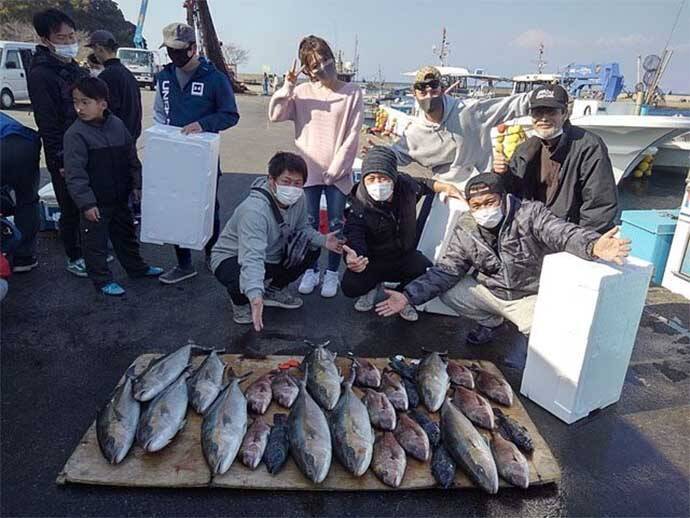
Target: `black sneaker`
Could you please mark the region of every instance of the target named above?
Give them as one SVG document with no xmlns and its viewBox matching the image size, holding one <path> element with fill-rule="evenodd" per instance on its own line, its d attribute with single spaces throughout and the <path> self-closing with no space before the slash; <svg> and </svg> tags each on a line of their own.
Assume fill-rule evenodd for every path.
<svg viewBox="0 0 690 518">
<path fill-rule="evenodd" d="M 185 280 L 194 277 L 199 273 L 194 269 L 183 269 L 179 267 L 174 267 L 174 268 L 163 274 L 158 277 L 159 281 L 164 284 L 175 284 Z"/>
<path fill-rule="evenodd" d="M 12 270 L 15 273 L 22 273 L 29 272 L 38 266 L 38 260 L 34 255 L 29 257 L 15 257 L 13 261 L 13 265 Z"/>
<path fill-rule="evenodd" d="M 468 345 L 482 345 L 487 343 L 493 340 L 495 334 L 496 328 L 492 328 L 479 325 L 467 333 L 466 341 Z"/>
</svg>

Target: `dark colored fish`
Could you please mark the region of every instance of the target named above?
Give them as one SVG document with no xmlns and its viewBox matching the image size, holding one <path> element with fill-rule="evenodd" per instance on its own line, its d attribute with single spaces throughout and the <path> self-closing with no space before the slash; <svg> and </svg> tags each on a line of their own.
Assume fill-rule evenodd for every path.
<svg viewBox="0 0 690 518">
<path fill-rule="evenodd" d="M 492 433 L 491 448 L 498 471 L 501 477 L 510 483 L 518 487 L 525 489 L 529 487 L 529 466 L 527 460 L 519 450 L 516 445 L 502 437 L 500 433 Z"/>
<path fill-rule="evenodd" d="M 371 389 L 365 389 L 365 394 L 362 400 L 367 409 L 371 423 L 374 427 L 384 430 L 391 431 L 395 429 L 397 419 L 395 409 L 388 399 L 386 395 L 380 392 L 377 392 Z"/>
<path fill-rule="evenodd" d="M 441 488 L 449 488 L 453 486 L 456 472 L 456 464 L 452 457 L 443 444 L 439 443 L 434 449 L 432 457 L 431 471 L 434 478 Z"/>
<path fill-rule="evenodd" d="M 372 470 L 377 477 L 385 484 L 395 488 L 399 487 L 404 477 L 406 469 L 406 455 L 404 450 L 397 441 L 391 432 L 385 432 L 376 438 L 373 451 L 372 464 Z"/>
<path fill-rule="evenodd" d="M 260 463 L 266 449 L 271 428 L 262 418 L 257 418 L 248 429 L 242 442 L 239 453 L 241 462 L 250 469 L 255 469 Z"/>
<path fill-rule="evenodd" d="M 296 380 L 291 376 L 287 370 L 282 370 L 275 375 L 271 385 L 273 397 L 279 405 L 285 408 L 291 408 L 299 393 L 299 386 Z"/>
<path fill-rule="evenodd" d="M 475 384 L 474 377 L 471 370 L 467 367 L 455 361 L 448 361 L 447 371 L 450 378 L 451 384 L 465 387 L 469 389 L 475 389 Z"/>
<path fill-rule="evenodd" d="M 474 423 L 486 429 L 493 429 L 495 425 L 495 421 L 493 411 L 488 401 L 483 397 L 475 392 L 460 386 L 456 386 L 452 402 Z"/>
<path fill-rule="evenodd" d="M 387 397 L 396 410 L 407 411 L 409 407 L 409 402 L 407 397 L 407 393 L 402 383 L 401 378 L 397 373 L 388 370 L 384 370 L 382 378 L 381 390 Z"/>
<path fill-rule="evenodd" d="M 503 437 L 508 440 L 513 442 L 516 446 L 526 453 L 531 454 L 534 450 L 534 444 L 528 430 L 514 419 L 504 413 L 501 409 L 494 407 L 493 411 L 495 415 L 497 428 Z"/>
<path fill-rule="evenodd" d="M 371 388 L 379 388 L 381 383 L 381 372 L 375 365 L 365 358 L 357 358 L 350 353 L 350 358 L 356 368 L 356 376 L 355 383 L 357 386 Z"/>
<path fill-rule="evenodd" d="M 416 380 L 416 375 L 417 365 L 407 363 L 404 357 L 400 356 L 395 356 L 390 358 L 389 359 L 389 367 L 401 376 L 412 380 Z"/>
<path fill-rule="evenodd" d="M 444 402 L 450 383 L 446 367 L 447 362 L 441 354 L 437 352 L 429 352 L 422 360 L 418 366 L 416 379 L 420 397 L 421 400 L 430 412 L 436 412 Z"/>
<path fill-rule="evenodd" d="M 263 415 L 270 405 L 272 398 L 272 381 L 274 374 L 273 372 L 268 372 L 256 380 L 246 389 L 245 394 L 250 411 L 256 414 Z"/>
<path fill-rule="evenodd" d="M 127 372 L 125 379 L 114 391 L 106 405 L 97 415 L 97 437 L 100 449 L 106 460 L 112 464 L 118 464 L 125 458 L 135 440 L 140 413 L 140 403 L 132 396 L 132 386 L 134 375 L 133 365 Z"/>
<path fill-rule="evenodd" d="M 425 412 L 418 410 L 413 410 L 408 413 L 422 428 L 428 436 L 431 447 L 436 447 L 440 441 L 440 429 L 437 423 L 430 418 Z"/>
<path fill-rule="evenodd" d="M 429 438 L 420 425 L 406 414 L 399 412 L 397 425 L 394 433 L 395 437 L 399 443 L 408 454 L 417 459 L 424 462 L 428 461 L 430 457 L 430 449 Z"/>
<path fill-rule="evenodd" d="M 472 369 L 475 375 L 475 383 L 477 390 L 491 399 L 499 403 L 507 406 L 511 406 L 513 402 L 513 391 L 511 387 L 505 379 L 473 364 Z"/>
<path fill-rule="evenodd" d="M 273 426 L 270 432 L 267 445 L 262 459 L 266 466 L 269 473 L 274 474 L 278 473 L 283 467 L 287 460 L 289 451 L 288 420 L 288 414 L 276 413 L 273 417 Z"/>
<path fill-rule="evenodd" d="M 407 394 L 408 402 L 408 408 L 416 408 L 420 402 L 420 398 L 416 383 L 413 380 L 406 377 L 402 377 L 402 382 L 404 387 Z"/>
</svg>

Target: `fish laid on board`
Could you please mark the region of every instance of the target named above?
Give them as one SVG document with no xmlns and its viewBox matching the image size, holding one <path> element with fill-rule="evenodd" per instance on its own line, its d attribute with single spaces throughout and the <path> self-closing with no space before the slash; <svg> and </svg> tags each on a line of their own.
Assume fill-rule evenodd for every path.
<svg viewBox="0 0 690 518">
<path fill-rule="evenodd" d="M 356 376 L 355 383 L 357 386 L 369 388 L 379 388 L 381 383 L 381 372 L 375 365 L 365 358 L 358 358 L 350 353 L 349 355 L 352 362 L 352 365 L 356 367 Z"/>
<path fill-rule="evenodd" d="M 407 395 L 408 401 L 408 408 L 415 408 L 419 406 L 420 402 L 420 397 L 418 389 L 416 384 L 414 380 L 403 376 L 401 379 Z"/>
<path fill-rule="evenodd" d="M 365 393 L 362 400 L 367 409 L 371 423 L 375 427 L 382 430 L 391 431 L 395 429 L 397 421 L 395 409 L 384 393 L 378 392 L 371 389 L 365 389 Z"/>
<path fill-rule="evenodd" d="M 225 370 L 225 363 L 219 356 L 216 351 L 211 351 L 198 368 L 189 379 L 190 397 L 190 404 L 198 414 L 204 414 L 219 394 L 223 387 L 223 374 Z"/>
<path fill-rule="evenodd" d="M 417 381 L 417 385 L 421 400 L 430 412 L 436 412 L 440 408 L 444 401 L 450 384 L 450 380 L 448 375 L 446 366 L 447 362 L 441 354 L 437 352 L 429 352 L 421 361 L 417 369 L 416 377 Z"/>
<path fill-rule="evenodd" d="M 453 486 L 456 472 L 456 464 L 452 457 L 441 441 L 433 450 L 431 466 L 432 475 L 441 488 L 449 488 Z"/>
<path fill-rule="evenodd" d="M 491 399 L 499 403 L 507 406 L 511 406 L 514 398 L 512 388 L 505 379 L 473 364 L 472 369 L 475 375 L 475 383 L 477 390 Z"/>
<path fill-rule="evenodd" d="M 97 413 L 97 438 L 100 449 L 106 460 L 112 464 L 118 464 L 124 459 L 134 442 L 141 410 L 140 402 L 133 398 L 132 387 L 134 375 L 133 365 L 126 373 L 124 381 L 115 389 L 106 405 Z"/>
<path fill-rule="evenodd" d="M 252 424 L 247 431 L 242 442 L 239 453 L 241 462 L 250 469 L 254 469 L 260 464 L 267 446 L 269 435 L 271 431 L 271 427 L 261 418 L 257 418 Z"/>
<path fill-rule="evenodd" d="M 498 474 L 495 462 L 488 444 L 466 416 L 447 398 L 441 409 L 441 422 L 442 442 L 455 461 L 479 487 L 491 494 L 498 493 Z"/>
<path fill-rule="evenodd" d="M 309 344 L 313 349 L 305 356 L 302 366 L 309 368 L 305 370 L 305 377 L 307 380 L 307 386 L 312 397 L 321 407 L 327 410 L 332 410 L 340 396 L 341 384 L 343 379 L 335 363 L 337 354 L 327 349 L 328 342 L 317 346 Z"/>
<path fill-rule="evenodd" d="M 288 415 L 281 413 L 276 413 L 273 417 L 273 426 L 270 432 L 267 445 L 262 459 L 266 466 L 269 473 L 274 474 L 278 473 L 283 467 L 288 458 L 289 448 Z"/>
<path fill-rule="evenodd" d="M 402 377 L 407 378 L 412 380 L 416 380 L 416 375 L 417 365 L 408 363 L 403 356 L 399 355 L 397 356 L 389 357 L 389 367 L 398 374 Z"/>
<path fill-rule="evenodd" d="M 472 371 L 466 366 L 461 364 L 456 361 L 450 360 L 447 366 L 447 371 L 452 385 L 459 385 L 471 389 L 475 389 L 475 383 Z"/>
<path fill-rule="evenodd" d="M 372 462 L 372 470 L 377 477 L 385 484 L 391 487 L 397 488 L 401 484 L 405 474 L 407 464 L 405 452 L 391 432 L 385 432 L 377 436 L 374 444 Z"/>
<path fill-rule="evenodd" d="M 229 470 L 237 455 L 247 429 L 248 420 L 247 407 L 247 401 L 239 385 L 245 378 L 233 377 L 208 410 L 204 416 L 201 427 L 201 443 L 204 456 L 213 474 L 224 474 Z"/>
<path fill-rule="evenodd" d="M 141 416 L 137 431 L 137 440 L 144 450 L 148 452 L 159 451 L 169 444 L 178 432 L 184 427 L 189 399 L 189 392 L 187 381 L 190 375 L 188 371 L 184 371 L 176 380 L 151 401 Z"/>
<path fill-rule="evenodd" d="M 257 379 L 247 387 L 245 394 L 249 407 L 250 411 L 256 414 L 263 415 L 269 407 L 273 397 L 272 388 L 272 381 L 274 374 L 273 372 L 268 372 Z"/>
<path fill-rule="evenodd" d="M 331 436 L 327 420 L 321 408 L 315 401 L 307 390 L 307 383 L 312 365 L 308 363 L 305 367 L 305 378 L 301 383 L 299 395 L 288 418 L 288 429 L 291 454 L 296 463 L 305 476 L 315 483 L 321 483 L 326 477 L 330 468 L 332 457 L 332 449 Z"/>
<path fill-rule="evenodd" d="M 404 413 L 399 413 L 397 425 L 394 434 L 398 442 L 408 454 L 417 459 L 424 462 L 428 461 L 430 457 L 430 445 L 428 436 L 417 422 Z"/>
<path fill-rule="evenodd" d="M 491 448 L 498 471 L 499 475 L 508 482 L 518 487 L 525 489 L 529 487 L 529 466 L 527 460 L 519 450 L 516 445 L 502 437 L 500 433 L 493 432 L 491 440 Z"/>
<path fill-rule="evenodd" d="M 494 407 L 493 410 L 496 420 L 496 425 L 499 432 L 508 440 L 512 442 L 525 453 L 531 454 L 534 450 L 534 444 L 531 436 L 528 430 L 514 419 L 504 413 L 501 409 Z"/>
<path fill-rule="evenodd" d="M 137 376 L 133 383 L 133 391 L 135 399 L 143 402 L 152 400 L 172 383 L 179 378 L 180 374 L 188 367 L 193 345 L 190 343 L 173 352 L 160 358 L 153 360 L 143 372 Z"/>
<path fill-rule="evenodd" d="M 381 389 L 396 410 L 407 411 L 409 407 L 409 402 L 407 397 L 407 393 L 405 389 L 400 376 L 396 373 L 390 370 L 384 370 L 382 377 Z"/>
<path fill-rule="evenodd" d="M 454 391 L 453 402 L 472 422 L 486 429 L 493 429 L 495 425 L 494 415 L 490 404 L 484 397 L 473 391 L 460 386 L 456 386 Z"/>
<path fill-rule="evenodd" d="M 436 447 L 440 441 L 440 429 L 437 423 L 430 418 L 426 413 L 420 410 L 414 410 L 409 412 L 409 415 L 420 425 L 427 435 L 429 442 L 432 447 Z"/>
<path fill-rule="evenodd" d="M 273 377 L 271 386 L 273 398 L 281 406 L 285 408 L 291 408 L 299 393 L 299 386 L 296 380 L 290 375 L 288 369 L 284 370 L 281 370 Z"/>
<path fill-rule="evenodd" d="M 340 462 L 349 472 L 356 476 L 362 476 L 367 470 L 371 462 L 375 437 L 370 421 L 369 415 L 366 407 L 353 391 L 352 386 L 355 380 L 357 368 L 353 363 L 349 378 L 343 385 L 340 399 L 328 417 L 332 442 L 333 451 Z"/>
</svg>

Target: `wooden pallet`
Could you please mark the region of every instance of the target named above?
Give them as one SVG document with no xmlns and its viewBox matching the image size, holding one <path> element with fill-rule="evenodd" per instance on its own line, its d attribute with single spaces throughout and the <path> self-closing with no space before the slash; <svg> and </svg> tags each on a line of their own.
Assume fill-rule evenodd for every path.
<svg viewBox="0 0 690 518">
<path fill-rule="evenodd" d="M 160 452 L 149 454 L 136 445 L 120 465 L 111 465 L 103 458 L 97 442 L 95 421 L 89 428 L 57 477 L 57 484 L 72 483 L 135 487 L 209 487 L 281 490 L 392 490 L 376 478 L 370 470 L 359 478 L 352 476 L 334 459 L 328 476 L 322 484 L 316 485 L 303 476 L 291 458 L 278 475 L 269 475 L 263 463 L 254 471 L 244 467 L 237 459 L 225 475 L 212 476 L 203 456 L 200 443 L 201 418 L 190 407 L 185 428 L 177 436 L 170 445 Z M 552 453 L 516 395 L 513 405 L 501 409 L 528 429 L 534 441 L 535 450 L 530 460 L 530 485 L 554 483 L 560 479 L 560 469 Z M 223 357 L 238 375 L 249 371 L 253 373 L 243 386 L 247 386 L 255 379 L 290 358 L 302 358 L 287 356 L 269 356 L 263 359 L 251 359 L 229 354 Z M 406 473 L 400 489 L 422 489 L 436 487 L 428 464 L 408 457 Z M 459 468 L 455 481 L 458 488 L 471 488 L 476 487 Z M 135 360 L 136 372 L 140 372 L 157 355 L 145 354 Z M 269 424 L 273 422 L 272 414 L 286 411 L 273 402 L 264 417 Z M 503 376 L 492 362 L 474 361 L 487 370 Z M 344 374 L 349 373 L 350 361 L 339 357 L 336 362 Z M 372 362 L 382 369 L 388 363 L 386 358 L 371 358 Z M 203 357 L 193 357 L 195 367 L 202 361 Z M 510 486 L 502 480 L 500 486 Z"/>
</svg>

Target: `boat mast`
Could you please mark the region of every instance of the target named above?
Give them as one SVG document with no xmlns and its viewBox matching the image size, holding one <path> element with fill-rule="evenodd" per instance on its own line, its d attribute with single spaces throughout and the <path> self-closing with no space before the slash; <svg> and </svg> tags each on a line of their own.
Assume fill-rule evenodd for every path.
<svg viewBox="0 0 690 518">
<path fill-rule="evenodd" d="M 438 47 L 434 45 L 432 48 L 432 50 L 439 60 L 441 66 L 445 67 L 447 64 L 447 58 L 450 52 L 449 47 L 450 44 L 447 39 L 447 32 L 445 26 L 442 31 L 442 38 L 440 46 Z"/>
</svg>

